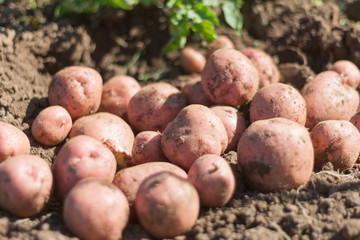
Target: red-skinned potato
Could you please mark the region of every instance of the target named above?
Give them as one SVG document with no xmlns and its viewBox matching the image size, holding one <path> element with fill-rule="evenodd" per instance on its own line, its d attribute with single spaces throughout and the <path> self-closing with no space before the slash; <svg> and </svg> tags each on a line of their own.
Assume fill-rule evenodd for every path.
<svg viewBox="0 0 360 240">
<path fill-rule="evenodd" d="M 209 100 L 214 103 L 220 105 L 240 106 L 249 102 L 253 97 L 258 89 L 259 83 L 259 75 L 257 70 L 255 67 L 247 57 L 239 51 L 232 49 L 220 49 L 211 54 L 207 61 L 201 76 L 202 86 L 205 93 Z"/>
<path fill-rule="evenodd" d="M 205 154 L 214 154 L 219 155 L 224 152 L 228 144 L 228 136 L 225 128 L 220 118 L 215 113 L 205 106 L 197 104 L 193 104 L 182 109 L 175 119 L 169 123 L 163 133 L 163 136 L 161 142 L 162 148 L 165 155 L 169 161 L 187 170 L 189 169 L 191 165 L 196 159 Z"/>
<path fill-rule="evenodd" d="M 41 211 L 45 206 L 50 198 L 53 182 L 53 178 L 49 164 L 47 161 L 37 156 L 23 154 L 25 155 L 19 155 L 9 158 L 0 164 L 0 207 L 8 211 L 15 216 L 22 218 L 31 217 L 41 212 Z"/>
<path fill-rule="evenodd" d="M 96 139 L 102 143 L 109 148 L 115 157 L 119 167 L 126 167 L 131 165 L 131 156 L 132 148 L 135 136 L 132 130 L 128 124 L 121 118 L 113 114 L 104 112 L 98 113 L 82 117 L 75 121 L 69 135 L 71 139 L 72 138 L 79 135 L 87 135 L 92 137 Z"/>
<path fill-rule="evenodd" d="M 358 113 L 354 114 L 350 120 L 350 121 L 358 130 L 360 133 L 360 112 L 356 112 Z"/>
<path fill-rule="evenodd" d="M 187 98 L 187 103 L 190 104 L 200 104 L 208 107 L 214 104 L 212 104 L 212 103 L 207 97 L 203 90 L 202 86 L 201 81 L 197 81 L 190 87 Z"/>
<path fill-rule="evenodd" d="M 123 230 L 128 223 L 129 215 L 129 206 L 125 196 L 121 191 L 112 184 L 105 181 L 101 181 L 97 179 L 87 178 L 89 179 L 83 179 L 74 186 L 66 197 L 63 206 L 63 215 L 64 221 L 68 229 L 76 236 L 84 240 L 95 240 L 99 239 L 108 240 L 116 240 L 121 239 Z"/>
<path fill-rule="evenodd" d="M 360 151 L 360 134 L 356 127 L 348 121 L 344 120 L 327 120 L 319 123 L 312 129 L 310 135 L 313 143 L 315 156 L 315 168 L 319 170 L 323 167 L 325 163 L 329 162 L 333 165 L 335 170 L 342 170 L 353 167 L 354 163 L 357 161 Z"/>
<path fill-rule="evenodd" d="M 98 112 L 109 112 L 114 114 L 125 119 L 128 105 L 131 99 L 141 88 L 140 84 L 133 78 L 129 76 L 122 75 L 118 75 L 111 78 L 103 85 L 103 89 L 101 102 Z"/>
<path fill-rule="evenodd" d="M 256 121 L 247 128 L 242 135 L 239 141 L 237 150 L 238 158 L 238 165 L 245 180 L 248 186 L 253 189 L 265 192 L 269 192 L 287 190 L 298 187 L 308 181 L 312 173 L 314 162 L 314 152 L 310 136 L 308 130 L 303 126 L 293 121 L 283 118 L 273 118 L 269 119 Z"/>
<path fill-rule="evenodd" d="M 182 51 L 180 56 L 180 60 L 181 66 L 186 72 L 191 73 L 201 73 L 204 67 L 206 62 L 206 58 L 198 51 L 190 47 L 185 47 Z"/>
<path fill-rule="evenodd" d="M 331 69 L 332 70 L 340 74 L 340 76 L 344 79 L 344 83 L 356 89 L 359 85 L 360 81 L 360 71 L 358 67 L 353 63 L 351 61 L 345 60 L 340 60 L 335 62 Z"/>
<path fill-rule="evenodd" d="M 111 151 L 99 141 L 89 136 L 81 135 L 82 136 L 77 136 L 69 140 L 60 150 L 56 157 L 52 167 L 55 184 L 55 196 L 59 201 L 63 201 L 70 190 L 74 185 L 82 179 L 92 177 L 108 182 L 112 182 L 116 171 L 116 161 Z"/>
<path fill-rule="evenodd" d="M 55 106 L 51 106 L 46 108 L 39 113 L 35 119 L 31 127 L 31 131 L 33 136 L 36 140 L 42 144 L 49 146 L 54 146 L 64 141 L 71 129 L 72 125 L 72 119 L 70 115 L 65 108 L 57 105 Z"/>
<path fill-rule="evenodd" d="M 138 191 L 135 204 L 136 212 L 140 222 L 144 229 L 154 237 L 159 239 L 168 238 L 172 238 L 185 233 L 191 229 L 194 226 L 199 214 L 200 207 L 199 196 L 194 186 L 185 179 L 168 172 L 162 172 L 148 177 L 141 185 Z"/>
<path fill-rule="evenodd" d="M 203 206 L 212 207 L 219 207 L 223 206 L 229 202 L 235 191 L 236 183 L 234 175 L 230 166 L 225 159 L 218 155 L 206 154 L 196 160 L 191 166 L 188 172 L 188 179 L 195 187 L 199 193 L 200 201 Z"/>
<path fill-rule="evenodd" d="M 209 44 L 208 49 L 206 56 L 207 58 L 215 51 L 219 49 L 227 48 L 229 49 L 233 49 L 235 48 L 233 43 L 227 36 L 223 35 L 219 35 L 216 40 Z"/>
<path fill-rule="evenodd" d="M 28 138 L 25 134 L 25 133 L 13 125 L 11 124 L 0 121 L 0 163 L 10 157 L 22 154 L 30 154 L 30 142 Z"/>
<path fill-rule="evenodd" d="M 61 70 L 55 74 L 49 86 L 48 95 L 50 105 L 61 105 L 67 110 L 73 119 L 75 119 L 96 112 L 100 106 L 102 91 L 102 77 L 97 71 L 91 68 L 78 66 L 71 66 Z"/>
</svg>

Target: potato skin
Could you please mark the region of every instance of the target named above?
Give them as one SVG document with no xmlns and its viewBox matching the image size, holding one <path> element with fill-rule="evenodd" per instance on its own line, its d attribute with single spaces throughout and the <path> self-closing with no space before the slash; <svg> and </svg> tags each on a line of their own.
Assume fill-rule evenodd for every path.
<svg viewBox="0 0 360 240">
<path fill-rule="evenodd" d="M 112 182 L 116 171 L 116 161 L 111 151 L 100 142 L 90 136 L 82 135 L 70 139 L 60 150 L 56 157 L 52 167 L 55 184 L 55 196 L 59 201 L 63 201 L 70 190 L 76 183 L 82 179 L 92 177 L 108 182 Z"/>
<path fill-rule="evenodd" d="M 201 73 L 204 67 L 206 62 L 206 58 L 198 51 L 190 47 L 185 47 L 181 52 L 180 58 L 180 62 L 181 66 L 186 72 L 191 73 Z"/>
<path fill-rule="evenodd" d="M 129 217 L 129 206 L 125 196 L 121 191 L 112 184 L 108 182 L 95 179 L 90 178 L 86 179 L 83 179 L 74 186 L 66 197 L 63 207 L 63 217 L 66 225 L 73 234 L 81 239 L 88 240 L 95 240 L 99 239 L 110 240 L 117 240 L 121 238 L 123 230 L 127 224 Z"/>
<path fill-rule="evenodd" d="M 344 83 L 356 89 L 359 85 L 360 81 L 360 71 L 358 67 L 353 63 L 351 61 L 345 60 L 338 60 L 340 61 L 336 61 L 331 69 L 332 70 L 340 74 L 340 76 L 344 79 Z"/>
<path fill-rule="evenodd" d="M 360 133 L 360 112 L 356 112 L 358 113 L 354 114 L 350 120 L 350 121 L 358 130 Z"/>
<path fill-rule="evenodd" d="M 187 97 L 187 103 L 190 104 L 200 104 L 208 107 L 214 104 L 212 104 L 212 103 L 207 97 L 203 90 L 202 86 L 201 81 L 196 81 L 190 88 Z"/>
<path fill-rule="evenodd" d="M 0 163 L 10 157 L 22 154 L 30 154 L 30 142 L 28 138 L 25 134 L 25 133 L 13 125 L 5 122 L 0 121 Z"/>
<path fill-rule="evenodd" d="M 306 116 L 307 110 L 305 101 L 301 94 L 293 87 L 289 85 L 281 83 L 273 83 L 262 88 L 256 93 L 253 99 L 250 104 L 250 121 L 253 122 L 259 120 L 267 119 L 271 118 L 280 117 L 286 118 L 294 121 L 304 126 L 306 121 Z"/>
<path fill-rule="evenodd" d="M 218 155 L 206 154 L 199 158 L 194 161 L 189 170 L 188 175 L 188 180 L 194 185 L 198 192 L 200 197 L 200 201 L 203 206 L 212 207 L 219 207 L 223 206 L 229 202 L 235 191 L 236 184 L 234 175 L 231 168 L 225 159 Z"/>
<path fill-rule="evenodd" d="M 256 121 L 247 128 L 239 140 L 237 151 L 238 157 L 238 165 L 245 180 L 248 186 L 253 189 L 265 192 L 269 192 L 292 189 L 297 187 L 306 182 L 310 178 L 314 164 L 314 151 L 309 133 L 305 127 L 293 121 L 283 118 L 274 118 L 270 119 Z"/>
<path fill-rule="evenodd" d="M 154 237 L 159 239 L 168 238 L 172 238 L 185 233 L 192 228 L 196 221 L 197 220 L 200 208 L 199 196 L 194 186 L 186 180 L 168 172 L 162 172 L 148 177 L 141 185 L 137 194 L 135 205 L 136 211 L 140 222 L 144 229 Z"/>
<path fill-rule="evenodd" d="M 161 82 L 157 83 L 153 83 L 146 86 L 139 90 L 130 101 L 128 108 L 127 117 L 130 124 L 136 131 L 158 131 L 162 132 L 168 123 L 175 118 L 182 108 L 186 106 L 186 99 L 177 88 L 167 83 Z"/>
<path fill-rule="evenodd" d="M 116 115 L 125 119 L 128 105 L 131 99 L 141 88 L 140 84 L 133 78 L 129 76 L 122 75 L 118 75 L 111 78 L 103 85 L 103 89 L 101 102 L 98 112 L 107 112 L 112 113 Z"/>
<path fill-rule="evenodd" d="M 75 66 L 66 67 L 55 74 L 49 86 L 48 95 L 50 105 L 61 105 L 67 110 L 73 119 L 75 119 L 96 112 L 100 106 L 102 91 L 102 78 L 96 70 L 87 67 Z"/>
<path fill-rule="evenodd" d="M 227 36 L 223 35 L 219 35 L 216 40 L 209 44 L 208 49 L 206 56 L 207 59 L 214 51 L 215 51 L 219 49 L 233 49 L 235 48 L 233 43 Z"/>
<path fill-rule="evenodd" d="M 0 207 L 8 211 L 12 214 L 18 217 L 23 218 L 35 216 L 36 214 L 40 213 L 47 203 L 51 194 L 53 183 L 53 178 L 49 164 L 47 161 L 37 156 L 24 154 L 25 155 L 19 155 L 9 158 L 0 164 Z"/>
<path fill-rule="evenodd" d="M 202 86 L 205 93 L 209 100 L 216 104 L 221 105 L 240 106 L 245 104 L 251 100 L 257 91 L 259 84 L 259 75 L 257 70 L 255 67 L 247 57 L 239 51 L 232 49 L 220 49 L 211 54 L 207 61 L 201 76 Z"/>
<path fill-rule="evenodd" d="M 315 156 L 315 168 L 319 170 L 322 168 L 325 163 L 330 162 L 334 165 L 334 170 L 344 170 L 353 167 L 354 163 L 356 162 L 360 152 L 360 134 L 356 127 L 348 121 L 344 120 L 327 120 L 319 123 L 312 129 L 310 135 L 313 143 Z"/>
<path fill-rule="evenodd" d="M 72 125 L 72 119 L 70 115 L 65 108 L 57 105 L 55 106 L 51 106 L 46 108 L 41 111 L 35 119 L 32 125 L 31 130 L 33 136 L 36 140 L 42 144 L 49 146 L 54 146 L 64 141 L 71 129 Z"/>
<path fill-rule="evenodd" d="M 162 148 L 165 155 L 169 160 L 171 162 L 181 167 L 186 170 L 188 170 L 193 162 L 199 157 L 205 154 L 214 154 L 219 155 L 224 152 L 228 144 L 228 138 L 225 127 L 219 117 L 207 107 L 199 104 L 193 104 L 182 109 L 175 119 L 167 125 L 163 133 L 163 136 L 161 142 Z"/>
</svg>

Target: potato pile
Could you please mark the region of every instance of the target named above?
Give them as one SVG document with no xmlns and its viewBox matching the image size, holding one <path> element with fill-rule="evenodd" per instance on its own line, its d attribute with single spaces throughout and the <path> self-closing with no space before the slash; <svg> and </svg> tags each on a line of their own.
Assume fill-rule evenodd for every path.
<svg viewBox="0 0 360 240">
<path fill-rule="evenodd" d="M 51 167 L 41 157 L 30 155 L 30 141 L 24 133 L 8 123 L 0 122 L 0 207 L 20 218 L 34 216 L 41 211 L 53 195 L 62 205 L 64 222 L 72 233 L 82 239 L 119 239 L 129 221 L 140 223 L 145 230 L 155 238 L 172 238 L 185 233 L 192 228 L 198 218 L 200 207 L 221 207 L 228 203 L 236 190 L 236 176 L 242 177 L 249 189 L 267 192 L 294 189 L 307 182 L 314 171 L 321 171 L 324 165 L 330 163 L 338 170 L 350 169 L 357 160 L 360 152 L 360 120 L 358 87 L 360 82 L 360 71 L 353 63 L 343 60 L 335 62 L 331 68 L 308 80 L 301 90 L 283 82 L 273 58 L 260 49 L 250 48 L 236 50 L 233 43 L 224 35 L 208 46 L 206 57 L 191 47 L 185 47 L 180 59 L 184 71 L 199 75 L 181 89 L 164 82 L 151 83 L 141 87 L 135 79 L 129 76 L 115 76 L 104 83 L 100 74 L 89 67 L 70 66 L 61 70 L 54 75 L 49 87 L 49 106 L 41 111 L 32 124 L 31 131 L 34 138 L 43 145 L 60 147 Z M 230 151 L 237 151 L 237 174 L 222 155 Z"/>
</svg>

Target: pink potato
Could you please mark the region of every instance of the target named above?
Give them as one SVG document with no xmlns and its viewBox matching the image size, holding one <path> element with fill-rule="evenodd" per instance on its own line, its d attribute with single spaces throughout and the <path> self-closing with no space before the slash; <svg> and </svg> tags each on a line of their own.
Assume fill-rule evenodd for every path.
<svg viewBox="0 0 360 240">
<path fill-rule="evenodd" d="M 253 99 L 250 104 L 250 121 L 253 122 L 258 120 L 262 120 L 271 118 L 280 117 L 286 118 L 294 121 L 302 125 L 305 125 L 307 112 L 306 103 L 304 99 L 297 89 L 287 84 L 279 83 L 273 83 L 262 88 L 256 93 Z"/>
<path fill-rule="evenodd" d="M 255 67 L 247 57 L 239 51 L 232 49 L 220 49 L 211 54 L 207 61 L 201 76 L 202 86 L 205 93 L 211 102 L 220 105 L 240 106 L 249 102 L 253 97 L 258 89 L 259 83 L 259 75 L 257 70 Z"/>
<path fill-rule="evenodd" d="M 121 239 L 122 233 L 128 222 L 129 218 L 129 205 L 123 193 L 111 183 L 91 178 L 80 180 L 74 187 L 73 187 L 65 199 L 63 209 L 63 215 L 64 221 L 68 229 L 76 236 L 83 240 L 96 240 L 100 239 L 105 240 L 116 240 Z"/>
<path fill-rule="evenodd" d="M 70 132 L 70 138 L 80 135 L 87 135 L 92 137 L 96 139 L 102 143 L 109 148 L 114 155 L 116 159 L 117 163 L 119 167 L 128 167 L 131 163 L 131 156 L 132 148 L 135 136 L 132 130 L 128 124 L 121 118 L 113 114 L 104 112 L 94 114 L 90 115 L 80 118 L 74 122 L 72 129 Z"/>
<path fill-rule="evenodd" d="M 356 127 L 348 121 L 344 120 L 327 120 L 319 123 L 312 129 L 310 135 L 313 143 L 315 156 L 315 168 L 319 170 L 323 167 L 325 163 L 329 162 L 333 164 L 335 170 L 344 170 L 352 167 L 357 160 L 360 152 L 360 134 Z"/>
<path fill-rule="evenodd" d="M 69 140 L 60 150 L 56 157 L 52 167 L 55 184 L 55 190 L 54 194 L 59 201 L 63 201 L 70 190 L 74 185 L 82 179 L 91 177 L 112 183 L 116 170 L 116 161 L 111 151 L 100 142 L 90 136 L 82 135 L 81 136 L 77 136 Z"/>
<path fill-rule="evenodd" d="M 189 87 L 188 93 L 186 97 L 188 105 L 189 104 L 200 104 L 208 107 L 212 105 L 212 102 L 208 99 L 203 90 L 202 85 L 200 80 L 194 83 L 190 86 Z"/>
<path fill-rule="evenodd" d="M 265 52 L 259 49 L 251 48 L 247 48 L 243 50 L 242 49 L 242 53 L 248 57 L 251 61 L 258 71 L 259 75 L 259 86 L 262 87 L 270 84 L 279 82 L 280 80 L 280 73 L 278 69 L 270 55 L 269 55 Z"/>
<path fill-rule="evenodd" d="M 308 130 L 303 126 L 293 121 L 283 118 L 270 118 L 272 119 L 261 120 L 253 122 L 244 132 L 239 141 L 237 150 L 238 158 L 238 165 L 245 180 L 248 186 L 253 189 L 265 192 L 269 192 L 287 190 L 298 187 L 308 181 L 312 173 L 314 165 L 314 152 L 310 136 Z"/>
<path fill-rule="evenodd" d="M 135 205 L 136 213 L 143 228 L 154 237 L 159 239 L 172 238 L 184 234 L 194 226 L 199 214 L 200 206 L 199 196 L 194 186 L 185 179 L 173 174 L 169 172 L 162 172 L 151 176 L 144 180 L 137 193 Z"/>
<path fill-rule="evenodd" d="M 228 145 L 228 136 L 225 128 L 220 118 L 215 113 L 205 106 L 197 104 L 193 104 L 182 109 L 175 119 L 169 123 L 163 133 L 163 136 L 161 142 L 163 151 L 168 160 L 188 171 L 191 165 L 196 159 L 205 154 L 214 154 L 219 155 L 224 152 Z"/>
<path fill-rule="evenodd" d="M 358 112 L 352 116 L 352 119 L 351 117 L 350 121 L 358 130 L 360 133 L 360 111 Z"/>
<path fill-rule="evenodd" d="M 233 49 L 235 48 L 233 43 L 227 36 L 223 35 L 219 35 L 216 40 L 209 44 L 208 46 L 208 50 L 206 56 L 207 58 L 215 51 L 219 49 Z"/>
<path fill-rule="evenodd" d="M 130 76 L 118 75 L 110 79 L 103 85 L 103 89 L 101 102 L 98 112 L 109 112 L 114 114 L 125 119 L 128 105 L 131 99 L 141 88 L 140 84 L 136 80 Z"/>
<path fill-rule="evenodd" d="M 52 106 L 48 107 L 41 111 L 35 119 L 32 125 L 31 130 L 33 136 L 36 140 L 42 144 L 49 146 L 54 146 L 64 141 L 71 129 L 72 125 L 72 119 L 70 115 L 66 109 L 60 106 L 56 105 L 57 106 Z"/>
<path fill-rule="evenodd" d="M 37 156 L 25 154 L 12 157 L 9 158 L 0 164 L 0 207 L 6 210 L 17 217 L 24 218 L 31 217 L 41 212 L 41 211 L 49 201 L 53 184 L 53 178 L 49 163 L 45 160 Z"/>
<path fill-rule="evenodd" d="M 227 152 L 232 150 L 236 150 L 237 145 L 241 135 L 247 127 L 245 118 L 244 117 L 236 108 L 229 106 L 212 106 L 214 107 L 210 107 L 210 108 L 221 120 L 226 130 L 228 138 L 228 145 L 224 152 Z"/>
<path fill-rule="evenodd" d="M 338 60 L 340 61 L 336 61 L 331 69 L 332 70 L 338 73 L 343 79 L 345 84 L 346 84 L 356 89 L 359 85 L 360 81 L 360 71 L 358 67 L 353 63 L 351 61 L 345 60 Z"/>
<path fill-rule="evenodd" d="M 0 163 L 10 157 L 22 154 L 30 154 L 30 142 L 28 138 L 25 134 L 25 133 L 13 125 L 2 121 L 0 121 Z"/>
<path fill-rule="evenodd" d="M 160 132 L 150 131 L 143 131 L 136 135 L 134 142 L 134 144 L 132 150 L 132 165 L 137 165 L 142 164 L 148 162 L 167 161 L 167 160 L 162 150 L 161 145 L 161 141 L 162 135 Z"/>
<path fill-rule="evenodd" d="M 100 106 L 102 91 L 102 78 L 98 72 L 92 68 L 77 66 L 71 66 L 61 70 L 55 74 L 49 86 L 48 93 L 49 101 L 50 105 L 61 105 L 67 110 L 73 119 L 75 119 L 96 112 Z"/>
<path fill-rule="evenodd" d="M 225 159 L 218 155 L 206 154 L 196 160 L 191 166 L 188 173 L 188 180 L 194 185 L 198 192 L 200 197 L 200 201 L 203 206 L 212 207 L 220 207 L 225 205 L 229 202 L 235 191 L 236 183 L 234 175 L 230 166 Z"/>
<path fill-rule="evenodd" d="M 137 92 L 131 100 L 128 106 L 127 118 L 130 124 L 136 131 L 158 131 L 162 132 L 168 123 L 173 120 L 182 108 L 186 106 L 186 99 L 177 88 L 167 83 L 160 82 L 158 83 L 153 83 L 146 86 Z"/>
<path fill-rule="evenodd" d="M 190 47 L 185 47 L 182 51 L 180 56 L 180 60 L 181 66 L 186 72 L 191 73 L 201 73 L 204 67 L 206 62 L 206 58 L 198 51 Z"/>
</svg>

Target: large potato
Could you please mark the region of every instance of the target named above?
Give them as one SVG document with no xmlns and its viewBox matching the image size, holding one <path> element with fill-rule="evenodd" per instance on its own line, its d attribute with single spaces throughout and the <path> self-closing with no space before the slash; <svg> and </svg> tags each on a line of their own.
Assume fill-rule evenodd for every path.
<svg viewBox="0 0 360 240">
<path fill-rule="evenodd" d="M 356 89 L 359 85 L 360 81 L 360 71 L 358 67 L 353 63 L 351 61 L 345 60 L 340 60 L 335 62 L 331 69 L 332 70 L 340 74 L 340 76 L 344 79 L 344 83 Z"/>
</svg>

